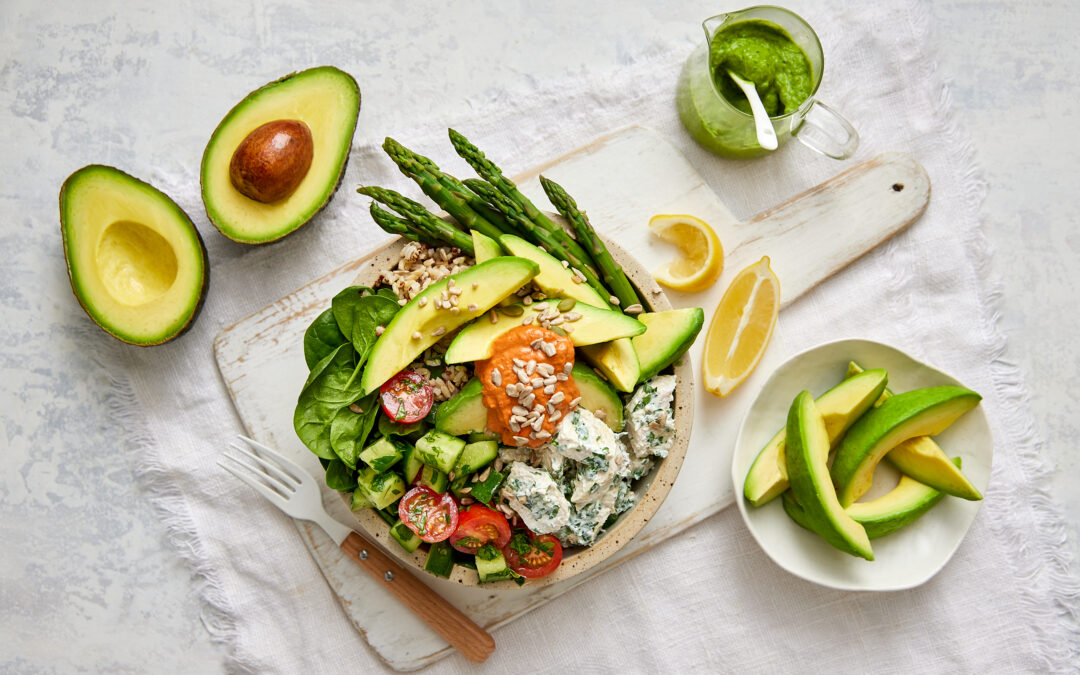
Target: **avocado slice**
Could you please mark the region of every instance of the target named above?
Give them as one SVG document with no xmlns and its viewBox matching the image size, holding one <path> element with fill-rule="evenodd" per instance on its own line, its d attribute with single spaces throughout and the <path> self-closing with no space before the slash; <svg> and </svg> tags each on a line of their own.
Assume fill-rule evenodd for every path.
<svg viewBox="0 0 1080 675">
<path fill-rule="evenodd" d="M 435 428 L 450 435 L 459 436 L 471 433 L 478 433 L 486 431 L 487 415 L 487 410 L 482 401 L 482 383 L 477 377 L 473 377 L 451 398 L 439 406 L 436 412 L 435 423 Z"/>
<path fill-rule="evenodd" d="M 588 366 L 579 362 L 575 362 L 571 375 L 579 391 L 581 397 L 580 406 L 590 411 L 603 410 L 605 414 L 603 420 L 614 432 L 621 432 L 624 425 L 624 406 L 617 392 Z"/>
<path fill-rule="evenodd" d="M 959 468 L 959 464 L 951 460 L 930 436 L 922 436 L 904 441 L 886 455 L 885 459 L 904 474 L 946 493 L 966 500 L 977 501 L 982 500 L 982 495 L 966 477 Z M 848 373 L 858 373 L 863 371 L 862 367 L 853 361 L 848 364 Z M 893 396 L 893 392 L 887 388 L 882 393 L 879 402 Z"/>
<path fill-rule="evenodd" d="M 982 397 L 974 391 L 959 386 L 938 386 L 919 389 L 892 396 L 868 412 L 851 427 L 837 448 L 831 470 L 841 505 L 849 506 L 868 490 L 872 483 L 873 470 L 885 454 L 906 440 L 917 437 L 938 434 L 964 413 L 976 406 Z"/>
<path fill-rule="evenodd" d="M 905 475 L 889 493 L 869 502 L 857 502 L 846 508 L 846 513 L 863 526 L 869 538 L 874 539 L 890 534 L 912 523 L 944 498 L 944 493 Z M 798 524 L 807 529 L 814 530 L 806 518 L 805 512 L 789 491 L 782 494 L 782 502 L 785 512 Z M 961 457 L 955 457 L 950 462 L 958 470 L 961 465 Z"/>
<path fill-rule="evenodd" d="M 494 325 L 488 319 L 479 319 L 464 328 L 455 338 L 447 350 L 445 358 L 447 364 L 453 364 L 486 359 L 492 356 L 493 343 L 497 337 L 521 325 L 521 315 L 528 313 L 539 314 L 538 303 L 530 306 L 516 304 L 517 310 L 500 311 L 503 315 Z M 610 341 L 614 339 L 642 334 L 646 331 L 646 326 L 636 319 L 620 312 L 598 308 L 578 302 L 565 313 L 579 313 L 580 319 L 563 325 L 572 325 L 573 329 L 569 336 L 575 347 Z M 550 307 L 555 307 L 564 299 L 555 297 L 542 301 Z"/>
<path fill-rule="evenodd" d="M 372 392 L 409 364 L 426 349 L 460 326 L 482 314 L 536 276 L 539 270 L 537 264 L 522 257 L 504 256 L 483 262 L 431 285 L 417 295 L 396 314 L 372 349 L 361 380 L 362 387 L 365 394 Z M 437 307 L 436 303 L 452 284 L 459 290 L 457 312 Z"/>
<path fill-rule="evenodd" d="M 474 257 L 476 263 L 480 263 L 490 259 L 504 255 L 503 250 L 497 241 L 480 232 L 474 230 L 470 230 L 470 234 L 474 248 Z"/>
<path fill-rule="evenodd" d="M 794 400 L 789 410 L 786 431 L 786 458 L 792 491 L 797 501 L 804 509 L 810 528 L 839 550 L 870 560 L 875 558 L 865 529 L 844 511 L 831 481 L 827 464 L 830 443 L 824 419 L 818 410 L 809 391 L 804 390 Z"/>
<path fill-rule="evenodd" d="M 277 240 L 305 224 L 326 205 L 337 188 L 343 176 L 360 107 L 360 93 L 356 81 L 348 74 L 334 67 L 323 66 L 288 75 L 251 92 L 229 112 L 214 131 L 203 154 L 201 172 L 202 195 L 207 215 L 211 221 L 226 237 L 242 243 L 257 244 Z M 280 120 L 299 120 L 310 129 L 314 149 L 312 162 L 301 182 L 290 195 L 272 203 L 261 203 L 240 193 L 230 180 L 230 162 L 235 151 L 250 133 L 264 124 Z"/>
<path fill-rule="evenodd" d="M 123 342 L 144 346 L 161 344 L 182 334 L 191 326 L 201 308 L 209 278 L 209 263 L 201 236 L 186 213 L 166 195 L 154 187 L 115 168 L 101 165 L 88 165 L 66 178 L 59 195 L 61 232 L 71 289 L 86 312 L 99 327 Z"/>
<path fill-rule="evenodd" d="M 704 314 L 702 308 L 683 308 L 666 311 L 640 314 L 636 318 L 648 327 L 646 332 L 633 338 L 632 342 L 640 364 L 639 381 L 646 381 L 674 362 L 686 352 L 693 343 L 703 326 Z"/>
<path fill-rule="evenodd" d="M 631 393 L 640 379 L 640 367 L 637 354 L 629 338 L 622 338 L 609 342 L 581 347 L 581 352 L 587 360 L 609 380 L 619 391 Z"/>
<path fill-rule="evenodd" d="M 887 383 L 887 372 L 881 368 L 851 376 L 816 399 L 815 404 L 824 417 L 830 444 L 834 444 L 854 422 L 866 412 L 880 396 Z M 744 496 L 753 506 L 761 506 L 787 490 L 789 484 L 784 452 L 786 428 L 781 428 L 762 449 L 752 464 L 744 483 Z"/>
<path fill-rule="evenodd" d="M 499 237 L 500 244 L 512 255 L 527 258 L 539 265 L 540 272 L 533 281 L 546 295 L 568 297 L 594 307 L 606 309 L 610 307 L 608 298 L 604 298 L 588 284 L 575 282 L 572 273 L 562 266 L 562 262 L 540 248 L 521 238 L 510 234 Z"/>
</svg>

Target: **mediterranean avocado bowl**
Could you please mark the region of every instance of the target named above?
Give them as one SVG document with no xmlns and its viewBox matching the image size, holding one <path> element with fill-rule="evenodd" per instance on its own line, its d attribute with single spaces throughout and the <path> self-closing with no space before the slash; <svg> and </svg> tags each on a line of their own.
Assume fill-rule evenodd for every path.
<svg viewBox="0 0 1080 675">
<path fill-rule="evenodd" d="M 684 354 L 703 325 L 701 309 L 674 310 L 646 269 L 613 242 L 604 241 L 608 261 L 620 267 L 637 302 L 621 305 L 614 293 L 604 298 L 577 277 L 577 270 L 512 233 L 493 239 L 473 230 L 460 247 L 418 237 L 402 237 L 374 254 L 350 287 L 341 291 L 306 331 L 304 350 L 310 373 L 297 403 L 294 426 L 300 439 L 324 464 L 327 486 L 340 491 L 362 530 L 403 563 L 456 584 L 502 591 L 560 583 L 600 564 L 625 546 L 654 515 L 675 481 L 688 446 L 693 409 L 691 364 Z M 569 231 L 566 220 L 547 212 L 544 217 Z"/>
<path fill-rule="evenodd" d="M 736 442 L 731 471 L 739 510 L 754 539 L 779 566 L 802 579 L 836 589 L 886 591 L 912 588 L 929 580 L 949 561 L 967 533 L 977 513 L 990 476 L 994 443 L 979 394 L 963 386 L 957 379 L 889 345 L 865 339 L 846 339 L 819 345 L 792 357 L 772 373 L 743 419 Z"/>
</svg>

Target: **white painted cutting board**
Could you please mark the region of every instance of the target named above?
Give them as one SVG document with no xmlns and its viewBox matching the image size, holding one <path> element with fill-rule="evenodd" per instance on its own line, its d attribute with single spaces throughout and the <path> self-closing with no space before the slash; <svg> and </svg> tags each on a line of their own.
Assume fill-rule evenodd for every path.
<svg viewBox="0 0 1080 675">
<path fill-rule="evenodd" d="M 781 285 L 785 305 L 918 218 L 930 198 L 929 179 L 917 161 L 900 154 L 884 154 L 742 224 L 736 221 L 682 154 L 654 131 L 630 126 L 518 178 L 519 186 L 539 204 L 545 201 L 536 176 L 541 172 L 564 185 L 587 210 L 593 225 L 651 268 L 659 266 L 662 257 L 646 223 L 657 213 L 688 213 L 707 221 L 717 232 L 726 250 L 725 274 L 711 290 L 691 295 L 669 293 L 673 306 L 704 306 L 707 322 L 731 278 L 742 268 L 768 254 Z M 250 435 L 290 455 L 316 475 L 322 475 L 317 459 L 297 440 L 291 424 L 295 401 L 307 374 L 302 349 L 303 332 L 337 292 L 351 283 L 370 256 L 347 264 L 221 332 L 215 341 L 215 353 L 220 371 Z M 696 386 L 694 430 L 680 476 L 662 507 L 636 538 L 605 563 L 563 583 L 547 587 L 498 592 L 457 586 L 425 574 L 424 581 L 490 631 L 628 558 L 680 532 L 733 502 L 730 466 L 737 428 L 761 377 L 770 371 L 768 351 L 757 373 L 727 399 L 717 399 Z M 345 556 L 318 527 L 298 521 L 301 534 L 350 618 L 383 660 L 398 670 L 415 670 L 451 653 L 446 643 Z M 344 522 L 354 522 L 337 493 L 325 488 L 323 500 L 330 512 Z M 690 350 L 696 373 L 700 365 L 702 338 Z M 859 229 L 837 226 L 859 221 Z"/>
</svg>

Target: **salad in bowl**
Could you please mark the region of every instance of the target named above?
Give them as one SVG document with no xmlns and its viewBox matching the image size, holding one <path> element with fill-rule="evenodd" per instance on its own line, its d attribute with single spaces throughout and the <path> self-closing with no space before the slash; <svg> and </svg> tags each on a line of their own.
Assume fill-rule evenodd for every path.
<svg viewBox="0 0 1080 675">
<path fill-rule="evenodd" d="M 438 576 L 495 589 L 560 581 L 594 566 L 625 545 L 653 515 L 674 481 L 687 447 L 692 409 L 692 378 L 684 354 L 702 327 L 700 308 L 674 310 L 643 267 L 616 246 L 599 238 L 563 188 L 543 179 L 545 190 L 563 217 L 541 212 L 463 137 L 450 133 L 456 147 L 487 181 L 459 181 L 439 171 L 432 162 L 387 139 L 387 151 L 453 218 L 437 218 L 418 203 L 381 188 L 360 189 L 399 214 L 393 215 L 372 203 L 373 218 L 385 229 L 404 235 L 372 259 L 354 285 L 342 290 L 306 330 L 303 349 L 310 372 L 298 400 L 293 422 L 298 436 L 324 464 L 327 485 L 344 493 L 361 526 L 399 557 Z"/>
</svg>

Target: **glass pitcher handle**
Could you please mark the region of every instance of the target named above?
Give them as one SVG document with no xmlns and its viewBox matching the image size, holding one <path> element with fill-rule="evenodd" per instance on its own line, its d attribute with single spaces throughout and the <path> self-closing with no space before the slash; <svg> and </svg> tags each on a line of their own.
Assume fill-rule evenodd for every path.
<svg viewBox="0 0 1080 675">
<path fill-rule="evenodd" d="M 820 101 L 813 101 L 806 113 L 793 119 L 791 132 L 801 143 L 822 154 L 835 159 L 846 159 L 856 151 L 859 143 L 859 136 L 856 130 L 846 119 L 833 109 Z"/>
</svg>

